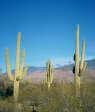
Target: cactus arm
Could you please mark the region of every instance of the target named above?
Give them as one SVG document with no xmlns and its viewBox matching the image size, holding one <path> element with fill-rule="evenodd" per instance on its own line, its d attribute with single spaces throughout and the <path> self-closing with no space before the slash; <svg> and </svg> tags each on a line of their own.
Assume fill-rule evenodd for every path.
<svg viewBox="0 0 95 112">
<path fill-rule="evenodd" d="M 83 72 L 84 71 L 87 69 L 87 62 L 84 62 Z"/>
<path fill-rule="evenodd" d="M 21 59 L 21 67 L 22 71 L 25 66 L 25 58 L 26 54 L 25 53 L 25 49 L 22 50 Z"/>
<path fill-rule="evenodd" d="M 47 82 L 47 69 L 44 76 L 44 80 L 43 81 L 45 85 Z"/>
<path fill-rule="evenodd" d="M 45 80 L 44 78 L 46 84 L 47 80 L 47 72 L 45 72 Z"/>
<path fill-rule="evenodd" d="M 28 67 L 24 67 L 26 68 L 23 68 L 22 79 L 22 81 L 27 73 Z"/>
<path fill-rule="evenodd" d="M 19 78 L 19 74 L 20 62 L 20 45 L 21 37 L 21 33 L 19 31 L 18 35 L 17 42 L 16 54 L 16 58 L 15 69 L 15 81 L 18 76 Z"/>
<path fill-rule="evenodd" d="M 25 55 L 26 57 L 25 49 L 23 49 L 22 52 L 22 63 L 21 61 L 22 69 L 21 67 L 22 71 L 22 73 L 21 74 L 23 80 L 26 74 L 27 74 L 28 66 L 25 67 Z"/>
<path fill-rule="evenodd" d="M 11 73 L 10 58 L 9 53 L 9 49 L 7 49 L 9 48 L 5 49 L 5 57 L 6 69 L 8 76 L 11 81 L 13 81 L 13 77 Z"/>
<path fill-rule="evenodd" d="M 83 41 L 82 44 L 82 50 L 81 57 L 80 68 L 80 72 L 82 72 L 84 68 L 85 64 L 84 62 L 85 60 L 85 41 Z"/>
<path fill-rule="evenodd" d="M 23 79 L 23 75 L 24 77 L 23 73 L 27 70 L 23 67 L 25 67 L 25 49 L 23 49 L 21 53 L 21 62 L 19 70 L 20 73 L 19 74 L 20 79 Z"/>
<path fill-rule="evenodd" d="M 53 81 L 53 65 L 51 63 L 51 77 L 50 75 L 51 79 L 50 77 L 51 80 L 51 84 Z"/>
</svg>

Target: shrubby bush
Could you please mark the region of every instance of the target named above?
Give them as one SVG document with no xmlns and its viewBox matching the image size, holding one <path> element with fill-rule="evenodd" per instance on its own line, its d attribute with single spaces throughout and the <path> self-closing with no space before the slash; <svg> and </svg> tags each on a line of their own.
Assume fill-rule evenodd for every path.
<svg viewBox="0 0 95 112">
<path fill-rule="evenodd" d="M 32 109 L 37 110 L 33 112 L 95 112 L 95 87 L 94 89 L 95 82 L 88 82 L 86 81 L 81 84 L 81 94 L 80 98 L 76 98 L 74 92 L 74 87 L 73 83 L 57 83 L 53 84 L 51 88 L 50 89 L 46 89 L 48 88 L 44 85 L 42 84 L 22 83 L 20 85 L 20 91 L 18 104 L 21 109 L 21 112 L 31 112 L 34 110 Z M 14 104 L 12 95 L 13 93 L 13 89 L 12 85 L 8 84 L 6 90 L 2 91 L 0 89 L 0 96 L 1 94 L 0 101 L 0 112 L 13 112 Z M 3 97 L 5 98 L 2 98 Z"/>
</svg>

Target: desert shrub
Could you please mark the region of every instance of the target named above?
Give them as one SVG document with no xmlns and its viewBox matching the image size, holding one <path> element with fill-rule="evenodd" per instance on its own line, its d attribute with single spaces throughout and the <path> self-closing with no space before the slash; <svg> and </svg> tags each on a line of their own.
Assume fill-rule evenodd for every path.
<svg viewBox="0 0 95 112">
<path fill-rule="evenodd" d="M 7 97 L 14 95 L 13 94 L 13 86 L 11 85 L 9 85 L 6 90 L 5 95 Z"/>
<path fill-rule="evenodd" d="M 0 97 L 4 99 L 5 98 L 13 95 L 13 88 L 12 84 L 11 84 L 6 81 L 5 83 L 5 80 L 1 81 L 0 79 Z"/>
<path fill-rule="evenodd" d="M 46 89 L 48 88 L 46 86 L 42 84 L 24 83 L 22 82 L 20 85 L 20 90 L 19 99 L 18 103 L 20 104 L 23 111 L 21 112 L 32 112 L 34 108 L 35 111 L 34 112 L 68 112 L 95 112 L 95 89 L 93 85 L 95 85 L 95 82 L 90 82 L 84 81 L 81 85 L 81 94 L 80 98 L 76 98 L 74 92 L 74 84 L 72 83 L 56 83 L 52 85 L 50 89 Z M 0 99 L 0 109 L 2 109 L 4 110 L 0 112 L 11 112 L 14 106 L 13 105 L 13 97 L 11 96 L 13 91 L 13 89 L 12 85 L 8 84 L 9 88 L 6 89 L 5 99 Z M 8 97 L 9 96 L 11 97 Z"/>
</svg>

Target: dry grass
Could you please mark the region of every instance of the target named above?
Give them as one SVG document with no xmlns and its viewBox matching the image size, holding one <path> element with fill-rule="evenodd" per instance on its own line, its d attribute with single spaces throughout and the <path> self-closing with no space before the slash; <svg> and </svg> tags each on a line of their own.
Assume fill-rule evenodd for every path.
<svg viewBox="0 0 95 112">
<path fill-rule="evenodd" d="M 32 112 L 33 105 L 36 111 L 37 110 L 39 112 L 95 112 L 95 82 L 90 80 L 91 81 L 86 80 L 85 81 L 83 77 L 82 81 L 83 83 L 81 85 L 81 96 L 80 98 L 76 98 L 74 92 L 74 87 L 73 83 L 62 83 L 64 82 L 58 83 L 54 83 L 50 89 L 48 91 L 47 87 L 42 84 L 34 84 L 25 82 L 20 85 L 20 92 L 18 104 L 21 109 L 19 110 L 22 112 Z M 8 95 L 6 96 L 0 97 L 0 112 L 13 112 L 14 105 L 13 101 L 13 97 Z"/>
</svg>

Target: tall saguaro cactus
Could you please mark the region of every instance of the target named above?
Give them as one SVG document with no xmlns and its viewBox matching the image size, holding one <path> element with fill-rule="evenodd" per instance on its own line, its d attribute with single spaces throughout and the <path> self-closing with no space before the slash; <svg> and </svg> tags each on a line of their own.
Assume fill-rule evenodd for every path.
<svg viewBox="0 0 95 112">
<path fill-rule="evenodd" d="M 81 60 L 80 61 L 79 50 L 79 24 L 77 27 L 76 40 L 76 45 L 74 57 L 75 65 L 73 69 L 73 73 L 76 74 L 74 76 L 75 88 L 76 96 L 79 97 L 80 95 L 80 79 L 82 72 L 84 72 L 86 68 L 87 64 L 86 66 L 85 57 L 85 41 L 83 41 L 82 46 Z"/>
<path fill-rule="evenodd" d="M 20 46 L 21 38 L 21 34 L 19 31 L 17 41 L 16 56 L 15 68 L 14 77 L 11 72 L 10 57 L 9 49 L 8 48 L 5 50 L 5 54 L 6 68 L 7 73 L 10 80 L 14 82 L 14 100 L 17 102 L 19 94 L 19 85 L 20 81 L 22 81 L 24 77 L 24 76 L 27 72 L 27 68 L 25 66 L 25 50 L 22 51 L 21 56 L 20 55 Z M 21 57 L 21 61 L 20 59 Z"/>
<path fill-rule="evenodd" d="M 53 82 L 53 66 L 50 60 L 49 59 L 46 65 L 46 69 L 45 82 L 47 85 L 49 89 L 50 87 Z"/>
</svg>

